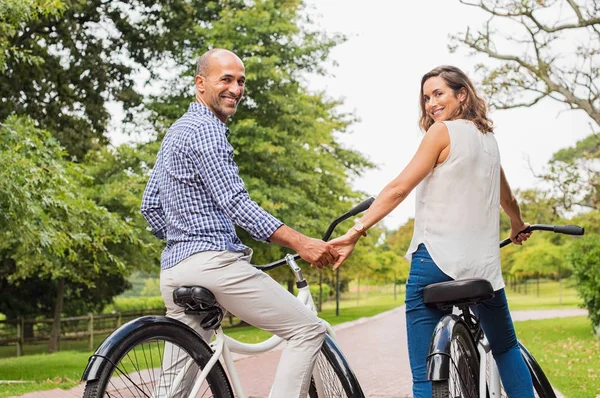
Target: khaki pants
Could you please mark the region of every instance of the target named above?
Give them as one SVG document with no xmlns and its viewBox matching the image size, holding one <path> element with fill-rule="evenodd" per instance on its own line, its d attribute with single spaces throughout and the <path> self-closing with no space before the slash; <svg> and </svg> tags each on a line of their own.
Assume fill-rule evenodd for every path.
<svg viewBox="0 0 600 398">
<path fill-rule="evenodd" d="M 271 398 L 306 397 L 314 364 L 325 337 L 325 327 L 321 320 L 267 274 L 254 268 L 249 262 L 253 251 L 249 250 L 245 253 L 226 251 L 209 251 L 197 253 L 171 268 L 161 271 L 160 280 L 161 293 L 167 309 L 167 315 L 184 323 L 198 331 L 207 342 L 212 338 L 214 332 L 203 330 L 199 325 L 199 317 L 185 314 L 182 308 L 173 303 L 172 291 L 178 287 L 199 285 L 209 289 L 222 307 L 244 321 L 250 324 L 279 336 L 288 341 L 280 359 L 271 393 Z"/>
</svg>

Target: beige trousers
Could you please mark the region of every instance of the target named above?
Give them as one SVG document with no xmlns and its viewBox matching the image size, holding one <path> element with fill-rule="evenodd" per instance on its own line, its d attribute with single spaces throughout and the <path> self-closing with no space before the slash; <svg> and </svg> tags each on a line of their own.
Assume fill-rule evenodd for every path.
<svg viewBox="0 0 600 398">
<path fill-rule="evenodd" d="M 160 278 L 161 293 L 166 305 L 167 315 L 184 323 L 198 331 L 207 342 L 212 338 L 214 332 L 203 330 L 199 325 L 199 317 L 185 314 L 182 308 L 173 303 L 172 291 L 181 286 L 203 286 L 212 292 L 221 306 L 242 320 L 250 324 L 279 336 L 287 341 L 275 377 L 270 398 L 306 397 L 314 364 L 318 353 L 324 341 L 326 329 L 322 321 L 291 294 L 268 275 L 249 264 L 253 252 L 249 250 L 245 253 L 226 251 L 209 251 L 197 253 L 171 268 L 161 271 Z"/>
</svg>

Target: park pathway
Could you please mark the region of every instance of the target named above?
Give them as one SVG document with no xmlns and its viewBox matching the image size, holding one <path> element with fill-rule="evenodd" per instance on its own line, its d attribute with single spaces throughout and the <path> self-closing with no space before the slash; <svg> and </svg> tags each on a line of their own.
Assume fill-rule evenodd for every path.
<svg viewBox="0 0 600 398">
<path fill-rule="evenodd" d="M 398 398 L 411 397 L 412 386 L 406 344 L 404 306 L 369 318 L 365 318 L 335 326 L 339 344 L 361 384 L 365 395 L 371 398 Z M 236 367 L 240 375 L 246 393 L 251 397 L 267 397 L 280 355 L 280 349 L 258 356 L 236 356 Z M 557 310 L 512 311 L 513 320 L 518 321 L 587 315 L 587 311 L 582 309 L 561 309 Z M 27 394 L 19 398 L 64 398 L 81 397 L 83 392 L 83 384 L 68 391 L 58 389 Z"/>
</svg>

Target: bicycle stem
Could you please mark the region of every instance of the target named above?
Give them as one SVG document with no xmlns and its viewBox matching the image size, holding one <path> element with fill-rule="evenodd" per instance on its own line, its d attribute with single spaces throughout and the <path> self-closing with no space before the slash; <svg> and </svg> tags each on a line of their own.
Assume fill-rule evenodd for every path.
<svg viewBox="0 0 600 398">
<path fill-rule="evenodd" d="M 307 286 L 307 283 L 303 276 L 301 268 L 298 266 L 295 260 L 296 256 L 291 254 L 287 254 L 285 257 L 285 260 L 294 275 L 296 279 L 296 284 L 298 288 L 304 287 Z"/>
</svg>

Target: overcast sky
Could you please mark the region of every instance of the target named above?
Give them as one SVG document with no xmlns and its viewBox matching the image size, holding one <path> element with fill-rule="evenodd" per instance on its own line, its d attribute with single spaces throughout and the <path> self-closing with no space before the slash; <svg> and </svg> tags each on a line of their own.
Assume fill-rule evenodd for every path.
<svg viewBox="0 0 600 398">
<path fill-rule="evenodd" d="M 422 135 L 417 126 L 419 85 L 422 75 L 438 65 L 447 64 L 458 66 L 477 82 L 474 66 L 477 62 L 491 62 L 483 57 L 471 57 L 466 50 L 451 54 L 448 50 L 449 34 L 464 31 L 467 26 L 479 27 L 486 17 L 479 9 L 462 5 L 456 0 L 424 0 L 404 2 L 389 0 L 308 0 L 309 12 L 316 16 L 316 22 L 324 31 L 345 33 L 349 40 L 333 50 L 331 57 L 340 64 L 330 70 L 333 76 L 311 78 L 310 87 L 325 90 L 331 97 L 344 99 L 344 110 L 352 112 L 362 120 L 351 128 L 353 134 L 343 136 L 343 142 L 364 154 L 378 165 L 378 169 L 370 171 L 354 182 L 354 187 L 374 196 L 403 169 L 416 151 Z M 528 188 L 536 186 L 536 180 L 529 169 L 527 158 L 537 171 L 541 170 L 555 151 L 573 144 L 591 133 L 590 118 L 582 111 L 568 111 L 564 105 L 549 99 L 540 102 L 535 107 L 492 112 L 491 117 L 494 121 L 504 169 L 513 188 Z M 386 227 L 395 228 L 414 216 L 414 193 L 385 220 Z M 545 220 L 530 220 L 537 223 Z"/>
</svg>

